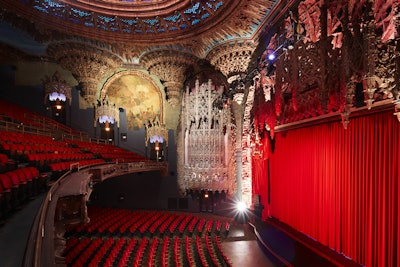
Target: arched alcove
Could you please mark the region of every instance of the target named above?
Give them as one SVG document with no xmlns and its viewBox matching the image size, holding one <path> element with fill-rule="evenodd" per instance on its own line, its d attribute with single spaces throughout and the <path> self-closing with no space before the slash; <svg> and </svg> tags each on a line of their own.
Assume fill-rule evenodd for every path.
<svg viewBox="0 0 400 267">
<path fill-rule="evenodd" d="M 101 92 L 101 98 L 103 98 L 107 95 L 109 100 L 119 108 L 123 108 L 126 112 L 127 126 L 129 130 L 136 130 L 144 127 L 148 120 L 158 117 L 162 123 L 164 120 L 164 102 L 163 91 L 155 81 L 147 74 L 141 71 L 133 70 L 127 70 L 116 73 L 106 81 Z"/>
</svg>

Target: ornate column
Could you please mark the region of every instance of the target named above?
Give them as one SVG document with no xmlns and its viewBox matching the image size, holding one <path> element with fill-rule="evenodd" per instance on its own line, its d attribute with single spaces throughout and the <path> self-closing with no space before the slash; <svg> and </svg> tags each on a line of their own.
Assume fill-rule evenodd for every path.
<svg viewBox="0 0 400 267">
<path fill-rule="evenodd" d="M 395 87 L 393 91 L 393 95 L 395 108 L 395 112 L 394 115 L 397 116 L 399 123 L 400 121 L 400 42 L 397 42 L 396 51 L 395 55 L 396 59 L 395 79 L 394 84 L 395 82 Z"/>
<path fill-rule="evenodd" d="M 236 157 L 236 170 L 237 198 L 245 203 L 247 207 L 252 207 L 252 186 L 251 163 L 246 165 L 243 170 L 243 162 L 246 162 L 242 148 L 242 141 L 243 129 L 242 124 L 244 113 L 244 108 L 242 104 L 245 98 L 245 77 L 247 76 L 248 68 L 253 53 L 258 44 L 259 43 L 251 40 L 235 40 L 223 44 L 210 51 L 206 58 L 210 63 L 226 77 L 230 86 L 227 91 L 228 96 L 234 100 L 231 104 L 233 114 L 234 114 L 236 126 L 236 149 L 235 153 Z"/>
<path fill-rule="evenodd" d="M 363 30 L 364 48 L 364 54 L 363 52 L 364 60 L 364 69 L 365 73 L 363 78 L 364 82 L 363 86 L 366 94 L 367 99 L 365 101 L 369 110 L 371 108 L 374 101 L 374 95 L 377 88 L 377 82 L 379 78 L 376 75 L 375 70 L 376 66 L 376 62 L 378 58 L 377 45 L 377 37 L 375 31 L 376 26 L 375 24 L 374 13 L 371 6 L 372 4 L 371 2 L 367 3 L 367 7 L 365 19 L 366 19 L 365 25 Z"/>
<path fill-rule="evenodd" d="M 161 81 L 166 88 L 166 94 L 168 103 L 173 107 L 180 105 L 181 92 L 184 84 L 186 71 L 190 66 L 196 63 L 197 58 L 190 54 L 184 53 L 177 51 L 162 50 L 160 51 L 153 51 L 146 54 L 140 59 L 140 63 L 148 70 L 150 74 L 158 76 Z"/>
<path fill-rule="evenodd" d="M 89 104 L 95 105 L 99 95 L 99 89 L 98 91 L 99 82 L 105 78 L 113 69 L 119 66 L 121 61 L 119 57 L 112 52 L 103 48 L 82 43 L 74 42 L 61 42 L 59 43 L 54 43 L 49 45 L 47 53 L 52 57 L 63 67 L 71 71 L 75 77 L 82 86 L 82 95 Z"/>
</svg>

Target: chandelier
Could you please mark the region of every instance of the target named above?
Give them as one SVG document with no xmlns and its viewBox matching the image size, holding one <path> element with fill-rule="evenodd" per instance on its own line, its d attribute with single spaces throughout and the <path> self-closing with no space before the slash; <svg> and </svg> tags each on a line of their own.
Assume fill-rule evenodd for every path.
<svg viewBox="0 0 400 267">
<path fill-rule="evenodd" d="M 158 116 L 152 121 L 147 121 L 149 122 L 145 125 L 146 131 L 145 144 L 152 143 L 156 144 L 156 147 L 158 147 L 159 143 L 165 143 L 167 146 L 168 140 L 168 131 L 163 124 L 160 123 Z"/>
<path fill-rule="evenodd" d="M 62 107 L 61 103 L 64 102 L 69 101 L 69 105 L 71 105 L 72 100 L 71 93 L 71 88 L 66 82 L 66 81 L 61 79 L 61 75 L 57 71 L 51 76 L 53 77 L 46 76 L 42 81 L 44 86 L 44 90 L 45 94 L 44 99 L 45 104 L 49 101 L 54 102 L 56 103 L 56 107 L 57 109 L 61 109 Z"/>
<path fill-rule="evenodd" d="M 106 96 L 102 101 L 98 100 L 97 102 L 97 106 L 95 108 L 95 117 L 94 124 L 95 128 L 98 120 L 102 125 L 104 122 L 105 126 L 105 131 L 110 131 L 110 124 L 116 124 L 118 128 L 119 126 L 119 109 L 114 105 L 116 104 L 112 104 L 108 101 L 108 97 Z"/>
</svg>

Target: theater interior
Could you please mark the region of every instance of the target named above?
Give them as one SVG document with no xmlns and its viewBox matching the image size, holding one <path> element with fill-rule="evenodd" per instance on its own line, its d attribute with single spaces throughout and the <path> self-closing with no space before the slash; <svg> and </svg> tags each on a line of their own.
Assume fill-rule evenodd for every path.
<svg viewBox="0 0 400 267">
<path fill-rule="evenodd" d="M 36 0 L 0 0 L 0 266 L 274 266 L 341 266 L 400 267 L 400 165 L 400 2 L 395 0 Z"/>
</svg>

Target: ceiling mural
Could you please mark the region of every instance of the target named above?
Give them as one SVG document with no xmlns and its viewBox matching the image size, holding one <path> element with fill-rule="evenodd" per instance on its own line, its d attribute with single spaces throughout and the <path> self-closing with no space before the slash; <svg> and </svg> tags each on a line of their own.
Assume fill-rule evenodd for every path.
<svg viewBox="0 0 400 267">
<path fill-rule="evenodd" d="M 137 130 L 144 127 L 144 125 L 148 120 L 152 120 L 158 116 L 163 122 L 163 104 L 161 91 L 156 83 L 147 75 L 138 71 L 124 71 L 126 72 L 119 73 L 115 75 L 105 84 L 102 97 L 108 96 L 109 101 L 115 104 L 118 108 L 122 108 L 126 111 L 127 126 L 128 130 Z"/>
</svg>

